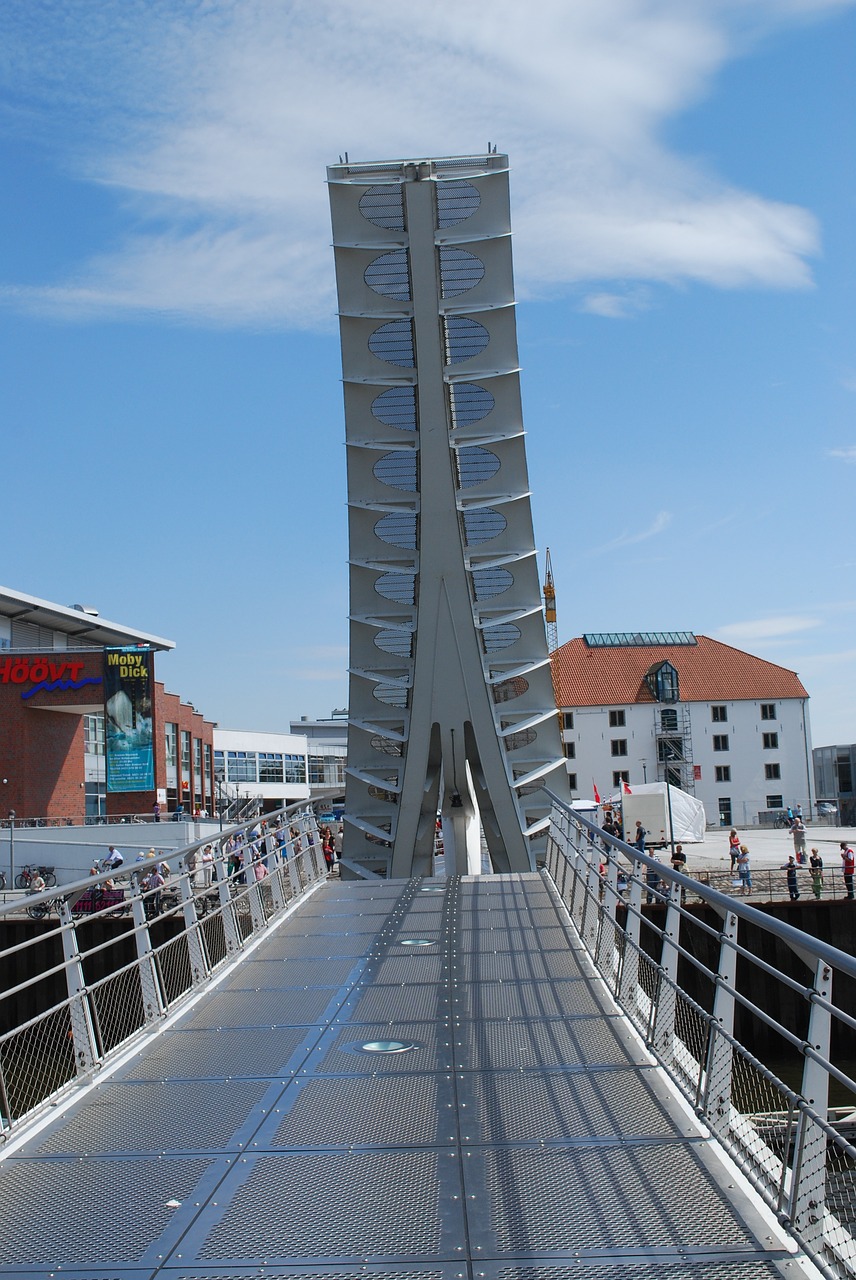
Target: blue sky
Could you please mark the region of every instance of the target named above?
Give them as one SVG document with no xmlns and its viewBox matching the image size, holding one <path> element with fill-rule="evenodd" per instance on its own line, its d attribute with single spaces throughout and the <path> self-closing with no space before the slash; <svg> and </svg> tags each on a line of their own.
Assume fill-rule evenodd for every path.
<svg viewBox="0 0 856 1280">
<path fill-rule="evenodd" d="M 277 730 L 301 714 L 326 714 L 347 702 L 347 557 L 343 428 L 325 167 L 347 149 L 351 159 L 478 153 L 491 141 L 511 155 L 520 350 L 536 538 L 552 550 L 561 641 L 585 631 L 688 629 L 711 635 L 798 671 L 812 696 L 813 743 L 856 741 L 856 380 L 854 260 L 856 3 L 842 0 L 483 0 L 404 7 L 389 0 L 202 0 L 195 4 L 150 0 L 9 0 L 0 13 L 0 405 L 4 445 L 3 584 L 62 603 L 94 603 L 106 617 L 175 639 L 176 653 L 159 659 L 159 677 L 223 726 Z"/>
</svg>

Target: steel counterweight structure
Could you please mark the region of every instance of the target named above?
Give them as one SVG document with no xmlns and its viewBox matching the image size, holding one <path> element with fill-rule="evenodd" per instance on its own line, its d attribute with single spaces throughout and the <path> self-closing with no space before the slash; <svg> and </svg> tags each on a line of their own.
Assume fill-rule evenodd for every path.
<svg viewBox="0 0 856 1280">
<path fill-rule="evenodd" d="M 480 870 L 482 830 L 495 871 L 528 870 L 547 830 L 549 807 L 542 784 L 565 790 L 567 784 L 548 657 L 532 526 L 521 408 L 512 270 L 507 156 L 490 153 L 485 156 L 332 166 L 328 169 L 339 302 L 347 441 L 350 556 L 350 705 L 344 856 L 350 869 L 399 876 L 432 871 L 436 815 L 442 813 L 446 870 L 451 874 Z"/>
</svg>

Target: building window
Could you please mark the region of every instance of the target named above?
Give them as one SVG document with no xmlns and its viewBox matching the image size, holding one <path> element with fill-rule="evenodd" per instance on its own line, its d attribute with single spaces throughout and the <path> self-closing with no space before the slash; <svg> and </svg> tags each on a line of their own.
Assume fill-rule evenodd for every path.
<svg viewBox="0 0 856 1280">
<path fill-rule="evenodd" d="M 227 752 L 227 774 L 229 782 L 257 782 L 256 754 L 251 752 Z"/>
<path fill-rule="evenodd" d="M 284 761 L 284 779 L 286 783 L 306 783 L 306 763 L 303 755 L 291 754 L 286 754 L 283 759 Z"/>
<path fill-rule="evenodd" d="M 338 756 L 324 756 L 310 755 L 308 759 L 309 773 L 309 783 L 313 786 L 335 786 L 344 784 L 344 757 Z"/>
<path fill-rule="evenodd" d="M 783 808 L 783 796 L 780 794 L 776 795 L 767 795 L 766 800 L 767 810 L 777 810 Z"/>
<path fill-rule="evenodd" d="M 849 755 L 842 755 L 836 756 L 835 767 L 838 793 L 850 794 L 853 790 L 852 769 Z"/>
<path fill-rule="evenodd" d="M 780 764 L 776 763 L 769 763 L 765 765 L 765 780 L 779 780 L 781 776 Z"/>
<path fill-rule="evenodd" d="M 711 705 L 711 718 L 714 723 L 723 723 L 727 722 L 727 705 Z"/>
<path fill-rule="evenodd" d="M 204 751 L 205 781 L 206 786 L 205 789 L 208 796 L 212 795 L 212 778 L 213 774 L 212 759 L 212 748 L 211 744 L 204 744 Z"/>
<path fill-rule="evenodd" d="M 762 735 L 764 749 L 778 749 L 779 744 L 777 732 L 767 732 Z"/>
<path fill-rule="evenodd" d="M 609 710 L 609 727 L 624 727 L 626 722 L 625 715 L 625 710 L 621 709 L 617 710 Z"/>
<path fill-rule="evenodd" d="M 177 760 L 178 729 L 177 724 L 165 723 L 165 762 L 167 767 L 175 767 Z"/>
<path fill-rule="evenodd" d="M 658 761 L 663 762 L 678 761 L 683 760 L 683 740 L 679 737 L 664 737 L 659 739 L 657 744 L 658 752 Z"/>
<path fill-rule="evenodd" d="M 105 755 L 104 719 L 103 715 L 95 714 L 87 714 L 83 716 L 84 724 L 84 750 L 86 754 Z"/>
<path fill-rule="evenodd" d="M 678 718 L 677 711 L 673 708 L 666 708 L 661 711 L 660 716 L 660 722 L 661 732 L 668 733 L 676 732 L 678 728 Z"/>
<path fill-rule="evenodd" d="M 282 783 L 284 779 L 283 760 L 282 754 L 276 753 L 258 753 L 258 776 L 260 782 L 277 783 Z"/>
<path fill-rule="evenodd" d="M 577 791 L 577 773 L 568 773 L 568 780 L 569 788 L 573 791 Z"/>
<path fill-rule="evenodd" d="M 732 824 L 732 806 L 730 797 L 720 797 L 718 801 L 719 815 L 720 825 L 730 827 Z"/>
<path fill-rule="evenodd" d="M 564 750 L 566 758 L 570 759 L 574 759 L 576 754 L 575 747 L 575 743 L 571 742 L 564 743 Z"/>
<path fill-rule="evenodd" d="M 715 779 L 716 783 L 727 783 L 731 781 L 730 772 L 730 766 L 715 766 Z"/>
<path fill-rule="evenodd" d="M 191 770 L 191 733 L 188 731 L 181 731 L 181 764 L 182 774 L 184 778 L 189 778 Z"/>
<path fill-rule="evenodd" d="M 619 786 L 623 782 L 629 783 L 629 771 L 614 771 L 612 775 L 613 781 L 613 786 Z"/>
<path fill-rule="evenodd" d="M 769 721 L 776 719 L 776 703 L 761 703 L 761 719 Z"/>
<path fill-rule="evenodd" d="M 225 780 L 226 775 L 225 770 L 225 759 L 223 750 L 218 750 L 214 752 L 214 776 L 216 780 L 221 782 Z"/>
<path fill-rule="evenodd" d="M 574 726 L 574 712 L 564 712 L 562 716 L 562 724 L 564 730 L 573 730 Z"/>
<path fill-rule="evenodd" d="M 713 750 L 718 752 L 729 750 L 729 739 L 728 735 L 713 735 Z"/>
<path fill-rule="evenodd" d="M 195 738 L 193 741 L 193 762 L 194 774 L 201 779 L 202 769 L 202 743 L 201 739 Z"/>
<path fill-rule="evenodd" d="M 611 756 L 625 756 L 628 754 L 627 743 L 627 739 L 616 739 L 611 741 Z"/>
</svg>

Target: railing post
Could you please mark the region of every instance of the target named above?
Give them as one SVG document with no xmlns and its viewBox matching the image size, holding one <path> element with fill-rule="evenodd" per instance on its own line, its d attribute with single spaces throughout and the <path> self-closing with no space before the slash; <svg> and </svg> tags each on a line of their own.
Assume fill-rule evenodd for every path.
<svg viewBox="0 0 856 1280">
<path fill-rule="evenodd" d="M 190 860 L 184 859 L 184 871 L 180 873 L 179 884 L 189 960 L 193 986 L 198 985 L 204 981 L 210 971 L 210 967 L 199 928 L 196 911 L 196 904 L 193 889 L 193 879 L 195 872 L 195 860 L 192 866 Z"/>
<path fill-rule="evenodd" d="M 227 954 L 232 955 L 241 949 L 242 941 L 231 891 L 231 882 L 228 875 L 227 866 L 227 859 L 221 842 L 218 855 L 214 861 L 217 877 L 217 887 L 223 925 L 225 942 Z"/>
<path fill-rule="evenodd" d="M 134 937 L 137 954 L 144 1018 L 146 1023 L 152 1023 L 164 1013 L 165 1006 L 157 974 L 149 926 L 141 894 L 140 877 L 136 871 L 132 871 L 130 878 L 132 889 L 131 903 L 134 926 Z"/>
<path fill-rule="evenodd" d="M 61 925 L 61 932 L 65 972 L 69 1004 L 69 1014 L 77 1075 L 84 1075 L 94 1068 L 99 1058 L 99 1052 L 76 934 L 74 919 L 67 902 L 62 898 L 57 902 Z"/>
<path fill-rule="evenodd" d="M 789 1215 L 794 1228 L 809 1245 L 815 1245 L 822 1239 L 826 1189 L 827 1133 L 816 1121 L 815 1114 L 827 1119 L 829 1074 L 823 1063 L 806 1053 L 803 1070 L 802 1095 L 808 1106 L 801 1107 L 797 1127 Z M 831 1039 L 831 1012 L 812 998 L 806 1046 L 828 1062 L 830 1057 Z M 812 995 L 829 1001 L 831 992 L 832 970 L 822 961 L 817 961 Z"/>
<path fill-rule="evenodd" d="M 638 1008 L 639 998 L 639 961 L 642 889 L 641 879 L 637 873 L 640 864 L 634 863 L 631 870 L 629 899 L 627 905 L 625 928 L 625 944 L 618 989 L 618 1002 L 627 1012 Z"/>
<path fill-rule="evenodd" d="M 670 1065 L 674 1057 L 674 1041 L 677 1003 L 677 977 L 679 954 L 680 911 L 681 889 L 677 882 L 671 882 L 666 914 L 666 919 L 662 935 L 657 1004 L 654 1023 L 652 1043 L 655 1053 Z"/>
<path fill-rule="evenodd" d="M 726 912 L 719 938 L 720 943 L 712 1013 L 710 1022 L 702 1102 L 702 1111 L 709 1126 L 723 1137 L 727 1134 L 730 1122 L 733 1056 L 733 1043 L 735 1000 L 733 992 L 736 984 L 738 918 L 734 912 Z"/>
</svg>

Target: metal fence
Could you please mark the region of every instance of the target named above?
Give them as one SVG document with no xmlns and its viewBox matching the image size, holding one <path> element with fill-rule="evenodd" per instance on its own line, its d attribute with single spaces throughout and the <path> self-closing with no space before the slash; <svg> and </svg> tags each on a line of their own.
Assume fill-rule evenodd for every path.
<svg viewBox="0 0 856 1280">
<path fill-rule="evenodd" d="M 6 987 L 0 994 L 0 1141 L 49 1100 L 93 1073 L 113 1054 L 153 1028 L 214 977 L 296 900 L 329 874 L 314 813 L 303 802 L 265 817 L 264 825 L 248 822 L 170 853 L 132 863 L 56 890 L 31 894 L 0 908 L 5 944 L 0 954 Z M 35 936 L 31 918 L 43 921 Z M 167 871 L 151 877 L 155 865 Z"/>
<path fill-rule="evenodd" d="M 689 1103 L 717 1136 L 765 1200 L 830 1277 L 856 1277 L 856 1149 L 848 1139 L 856 1129 L 856 1017 L 856 959 L 744 903 L 698 883 L 609 836 L 555 798 L 546 864 L 588 953 L 615 1000 Z"/>
</svg>

